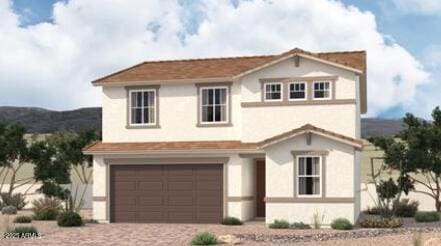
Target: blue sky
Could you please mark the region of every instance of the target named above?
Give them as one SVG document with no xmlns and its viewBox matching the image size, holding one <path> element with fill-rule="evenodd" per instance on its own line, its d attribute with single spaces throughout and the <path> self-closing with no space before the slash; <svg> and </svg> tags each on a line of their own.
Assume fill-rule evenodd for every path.
<svg viewBox="0 0 441 246">
<path fill-rule="evenodd" d="M 441 60 L 436 57 L 431 57 L 427 54 L 432 50 L 441 50 L 441 14 L 437 14 L 436 8 L 433 12 L 413 0 L 384 0 L 380 1 L 366 0 L 340 0 L 345 12 L 352 12 L 349 6 L 353 5 L 364 13 L 371 13 L 375 16 L 376 31 L 381 34 L 384 40 L 384 46 L 400 46 L 418 62 L 424 66 L 424 72 L 428 73 L 432 80 L 437 80 L 441 75 L 437 70 L 441 65 L 432 63 Z M 60 14 L 56 17 L 63 21 L 54 21 L 53 10 L 54 0 L 13 0 L 11 7 L 14 14 L 18 16 L 19 22 L 17 29 L 31 31 L 37 26 L 41 29 L 49 28 L 44 23 L 61 26 L 54 22 L 63 22 L 65 16 L 70 17 L 67 13 L 84 14 L 84 10 L 77 6 L 86 5 L 85 1 L 78 0 L 63 0 L 64 4 L 59 6 Z M 413 82 L 411 96 L 405 100 L 395 103 L 371 95 L 369 99 L 372 101 L 373 115 L 384 117 L 401 117 L 405 112 L 410 111 L 422 116 L 427 117 L 430 113 L 428 109 L 420 110 L 417 97 L 427 97 L 427 103 L 432 107 L 440 103 L 431 93 L 441 87 L 435 86 L 433 81 L 430 85 L 425 85 L 425 81 L 420 82 Z M 180 0 L 178 5 L 179 19 L 185 28 L 180 39 L 189 42 L 197 36 L 201 23 L 205 23 L 207 19 L 211 19 L 209 15 L 220 15 L 210 6 L 203 5 L 203 1 L 194 1 Z M 50 101 L 42 101 L 37 98 L 33 98 L 30 92 L 30 101 L 24 102 L 9 100 L 0 100 L 0 104 L 9 104 L 26 105 L 34 102 L 38 106 L 59 109 L 67 109 L 79 106 L 88 106 L 88 104 L 68 103 L 62 105 L 54 106 Z M 161 32 L 166 29 L 161 23 L 149 22 L 149 28 L 154 30 L 160 40 Z M 130 64 L 131 60 L 120 64 L 111 64 L 102 71 L 112 71 L 117 68 Z M 235 10 L 250 3 L 235 0 L 233 4 Z M 335 8 L 335 1 L 320 0 L 325 10 L 324 1 L 330 2 L 329 7 Z M 376 82 L 381 84 L 381 76 L 375 73 Z M 398 71 L 394 78 L 407 77 Z M 427 78 L 420 74 L 415 76 L 411 79 Z M 212 50 L 207 51 L 203 54 L 218 54 Z M 359 32 L 371 31 L 361 26 Z M 329 47 L 324 45 L 311 45 L 311 47 Z M 156 5 L 151 5 L 150 9 L 163 7 Z M 253 8 L 266 3 L 257 2 Z M 163 56 L 173 57 L 173 52 L 171 52 Z M 374 100 L 385 101 L 376 105 Z M 424 2 L 433 2 L 437 0 L 420 0 Z M 254 48 L 251 52 L 255 50 L 259 53 L 260 48 Z M 397 94 L 407 93 L 405 89 Z M 91 107 L 98 102 L 91 102 Z M 330 49 L 339 45 L 331 45 Z M 177 6 L 171 4 L 171 9 Z M 310 1 L 311 5 L 317 1 Z M 363 47 L 361 44 L 354 47 Z M 226 7 L 220 5 L 219 9 Z M 402 69 L 409 65 L 405 64 Z M 413 60 L 408 62 L 414 64 Z M 369 15 L 365 14 L 363 18 Z M 164 11 L 168 11 L 166 7 Z M 384 97 L 388 95 L 380 95 Z"/>
</svg>

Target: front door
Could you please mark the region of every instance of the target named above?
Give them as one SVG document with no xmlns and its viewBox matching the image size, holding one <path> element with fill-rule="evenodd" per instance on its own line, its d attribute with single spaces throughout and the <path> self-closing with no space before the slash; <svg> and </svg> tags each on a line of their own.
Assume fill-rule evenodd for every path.
<svg viewBox="0 0 441 246">
<path fill-rule="evenodd" d="M 256 162 L 256 217 L 265 217 L 265 204 L 264 200 L 265 196 L 265 161 L 263 160 L 259 160 L 257 161 Z"/>
</svg>

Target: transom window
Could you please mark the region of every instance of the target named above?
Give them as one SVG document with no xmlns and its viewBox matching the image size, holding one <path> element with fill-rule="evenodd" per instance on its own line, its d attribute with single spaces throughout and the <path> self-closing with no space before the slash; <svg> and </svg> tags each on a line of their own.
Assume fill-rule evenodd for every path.
<svg viewBox="0 0 441 246">
<path fill-rule="evenodd" d="M 226 123 L 228 120 L 228 87 L 215 87 L 211 88 L 200 88 L 201 98 L 201 111 L 200 109 L 201 115 L 201 123 Z"/>
<path fill-rule="evenodd" d="M 298 168 L 298 175 L 297 179 L 298 195 L 301 196 L 321 196 L 321 157 L 317 156 L 300 156 L 297 158 Z"/>
<path fill-rule="evenodd" d="M 264 86 L 264 96 L 265 101 L 281 101 L 282 99 L 282 93 L 283 87 L 282 83 L 265 83 Z"/>
<path fill-rule="evenodd" d="M 306 99 L 306 82 L 293 82 L 289 84 L 289 99 L 292 100 L 302 100 Z"/>
<path fill-rule="evenodd" d="M 329 81 L 320 81 L 318 82 L 314 82 L 314 99 L 327 99 L 331 98 L 331 85 Z"/>
<path fill-rule="evenodd" d="M 156 89 L 144 89 L 142 90 L 130 90 L 130 125 L 152 125 L 156 124 Z"/>
</svg>

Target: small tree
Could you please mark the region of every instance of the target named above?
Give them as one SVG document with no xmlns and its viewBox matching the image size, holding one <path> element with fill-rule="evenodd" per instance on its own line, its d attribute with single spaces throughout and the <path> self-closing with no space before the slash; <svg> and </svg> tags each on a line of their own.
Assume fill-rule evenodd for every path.
<svg viewBox="0 0 441 246">
<path fill-rule="evenodd" d="M 35 182 L 32 176 L 18 179 L 18 174 L 21 169 L 29 160 L 29 147 L 26 139 L 25 138 L 26 129 L 21 124 L 15 123 L 6 123 L 2 122 L 0 125 L 0 178 L 1 182 L 0 187 L 0 192 L 3 192 L 4 185 L 8 177 L 10 177 L 8 191 L 7 189 L 8 196 L 11 196 L 14 190 L 24 185 Z"/>
<path fill-rule="evenodd" d="M 372 141 L 375 146 L 379 147 L 384 151 L 385 163 L 391 169 L 400 171 L 398 182 L 403 188 L 403 191 L 407 192 L 412 188 L 415 183 L 422 185 L 426 190 L 415 189 L 414 192 L 425 194 L 433 198 L 436 210 L 441 211 L 441 123 L 441 110 L 437 106 L 432 113 L 433 121 L 431 122 L 419 119 L 408 112 L 403 120 L 404 124 L 404 130 L 398 136 L 400 140 L 392 138 L 377 138 Z M 417 178 L 417 174 L 421 174 L 423 179 Z"/>
<path fill-rule="evenodd" d="M 32 150 L 32 157 L 36 166 L 34 172 L 36 179 L 43 182 L 40 191 L 50 197 L 54 196 L 66 201 L 66 208 L 70 210 L 80 210 L 82 206 L 85 193 L 92 180 L 92 171 L 90 168 L 92 165 L 92 157 L 83 155 L 82 150 L 84 147 L 100 138 L 99 132 L 92 130 L 87 130 L 79 133 L 69 132 L 57 133 L 48 138 L 33 145 Z M 78 183 L 75 188 L 71 187 L 70 193 L 68 189 L 62 188 L 61 184 L 67 184 L 72 183 L 70 176 L 71 170 L 76 175 L 82 184 L 86 184 L 85 185 L 79 195 Z"/>
</svg>

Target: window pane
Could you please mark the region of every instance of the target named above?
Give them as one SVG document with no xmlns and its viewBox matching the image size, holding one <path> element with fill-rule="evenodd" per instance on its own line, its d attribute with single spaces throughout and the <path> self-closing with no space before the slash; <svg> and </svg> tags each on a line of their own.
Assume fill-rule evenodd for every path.
<svg viewBox="0 0 441 246">
<path fill-rule="evenodd" d="M 214 96 L 215 94 L 214 99 L 214 104 L 220 104 L 220 91 L 219 89 L 215 89 L 214 92 Z"/>
<path fill-rule="evenodd" d="M 136 107 L 137 105 L 137 94 L 136 92 L 132 92 L 131 95 L 131 107 Z"/>
<path fill-rule="evenodd" d="M 143 123 L 142 120 L 142 108 L 136 108 L 132 109 L 132 123 L 136 124 L 140 124 Z"/>
<path fill-rule="evenodd" d="M 222 104 L 226 104 L 226 97 L 227 89 L 223 88 L 224 89 L 219 89 L 220 91 L 220 103 Z"/>
<path fill-rule="evenodd" d="M 306 187 L 306 178 L 304 177 L 299 177 L 299 193 L 300 195 L 304 195 L 307 194 Z"/>
<path fill-rule="evenodd" d="M 323 91 L 315 91 L 314 93 L 314 97 L 317 98 L 324 98 L 325 95 Z"/>
<path fill-rule="evenodd" d="M 312 175 L 320 175 L 320 172 L 319 157 L 316 157 L 312 158 Z"/>
<path fill-rule="evenodd" d="M 154 103 L 155 99 L 155 94 L 153 91 L 146 91 L 148 92 L 144 92 L 144 106 L 153 106 L 155 102 Z"/>
<path fill-rule="evenodd" d="M 214 121 L 217 122 L 221 121 L 221 107 L 217 105 L 218 106 L 214 106 Z"/>
<path fill-rule="evenodd" d="M 208 99 L 207 104 L 213 104 L 214 102 L 214 91 L 213 89 L 209 89 L 208 92 Z"/>
<path fill-rule="evenodd" d="M 208 122 L 212 122 L 214 121 L 213 106 L 207 106 L 207 120 Z"/>
<path fill-rule="evenodd" d="M 226 105 L 222 105 L 221 108 L 221 121 L 224 122 L 228 119 L 226 119 L 227 111 L 227 107 Z"/>
<path fill-rule="evenodd" d="M 208 120 L 208 112 L 207 114 L 208 107 L 206 106 L 202 106 L 202 122 L 207 122 Z"/>
<path fill-rule="evenodd" d="M 156 117 L 155 113 L 155 109 L 156 108 L 153 107 L 149 108 L 148 113 L 149 111 L 149 120 L 151 120 L 147 123 L 154 123 L 155 121 L 155 115 Z"/>
<path fill-rule="evenodd" d="M 316 194 L 314 195 L 320 194 L 320 178 L 316 177 L 312 178 L 313 187 L 312 190 L 312 194 Z"/>
<path fill-rule="evenodd" d="M 304 168 L 305 164 L 305 158 L 299 158 L 299 175 L 305 175 L 305 166 Z"/>
<path fill-rule="evenodd" d="M 201 99 L 202 105 L 208 105 L 208 100 L 209 102 L 208 97 L 208 90 L 203 89 L 202 92 L 202 96 L 201 94 L 202 98 L 202 101 Z"/>
<path fill-rule="evenodd" d="M 150 119 L 149 116 L 149 109 L 147 108 L 145 108 L 143 112 L 143 117 L 144 123 L 152 123 L 148 120 Z"/>
</svg>

